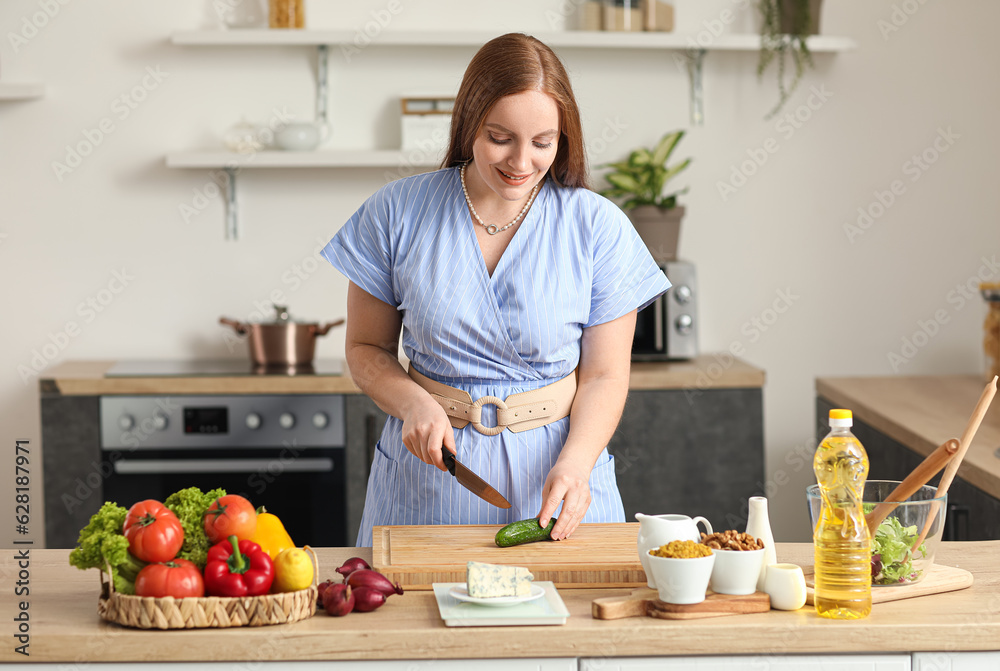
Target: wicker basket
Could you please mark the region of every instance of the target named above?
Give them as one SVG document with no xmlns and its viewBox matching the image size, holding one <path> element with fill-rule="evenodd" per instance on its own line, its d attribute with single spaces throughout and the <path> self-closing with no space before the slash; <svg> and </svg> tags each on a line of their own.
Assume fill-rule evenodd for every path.
<svg viewBox="0 0 1000 671">
<path fill-rule="evenodd" d="M 312 586 L 299 591 L 248 597 L 191 597 L 183 598 L 165 597 L 161 598 L 124 595 L 115 592 L 109 572 L 101 571 L 101 594 L 98 604 L 98 614 L 104 620 L 139 629 L 182 629 L 272 625 L 299 621 L 315 615 L 317 604 L 318 561 L 312 549 L 305 546 L 312 556 L 315 570 Z"/>
</svg>

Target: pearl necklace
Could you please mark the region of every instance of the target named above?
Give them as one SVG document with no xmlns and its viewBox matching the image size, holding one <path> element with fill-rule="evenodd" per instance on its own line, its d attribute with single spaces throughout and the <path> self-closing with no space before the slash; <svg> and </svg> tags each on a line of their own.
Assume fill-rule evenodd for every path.
<svg viewBox="0 0 1000 671">
<path fill-rule="evenodd" d="M 539 188 L 540 182 L 535 185 L 526 203 L 518 215 L 509 223 L 499 228 L 494 224 L 486 225 L 476 211 L 467 190 L 465 178 L 465 171 L 468 164 L 463 164 L 460 169 L 460 174 L 462 189 L 467 203 L 473 216 L 480 225 L 483 226 L 490 235 L 495 235 L 515 225 L 525 214 L 533 202 Z"/>
</svg>

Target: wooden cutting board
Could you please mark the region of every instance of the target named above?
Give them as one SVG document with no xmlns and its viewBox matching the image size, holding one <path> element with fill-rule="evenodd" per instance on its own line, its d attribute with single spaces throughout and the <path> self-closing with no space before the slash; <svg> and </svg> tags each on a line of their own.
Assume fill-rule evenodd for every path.
<svg viewBox="0 0 1000 671">
<path fill-rule="evenodd" d="M 719 594 L 709 591 L 704 601 L 697 604 L 680 605 L 667 603 L 659 600 L 656 590 L 646 587 L 632 591 L 631 596 L 594 599 L 592 603 L 592 617 L 596 619 L 614 619 L 649 616 L 664 619 L 696 619 L 732 615 L 765 612 L 770 610 L 769 596 L 762 592 L 756 592 L 750 595 L 740 596 Z"/>
<path fill-rule="evenodd" d="M 924 579 L 917 583 L 900 586 L 873 586 L 872 591 L 872 603 L 878 603 L 892 601 L 963 589 L 973 585 L 973 576 L 970 572 L 963 569 L 935 564 L 931 568 L 929 573 Z M 807 604 L 813 604 L 814 589 L 814 575 L 812 566 L 803 566 L 807 593 Z"/>
<path fill-rule="evenodd" d="M 432 589 L 432 583 L 465 582 L 467 561 L 527 567 L 538 581 L 552 581 L 557 588 L 618 588 L 646 586 L 646 579 L 637 552 L 638 523 L 596 523 L 580 525 L 569 539 L 557 542 L 545 541 L 504 548 L 497 547 L 493 539 L 502 525 L 442 525 L 376 526 L 373 532 L 373 567 L 405 588 L 420 590 Z"/>
</svg>

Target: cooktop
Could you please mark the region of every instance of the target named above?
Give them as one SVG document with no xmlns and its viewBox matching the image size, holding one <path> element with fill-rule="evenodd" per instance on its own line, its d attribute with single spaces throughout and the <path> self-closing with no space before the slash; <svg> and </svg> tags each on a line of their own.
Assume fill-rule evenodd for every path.
<svg viewBox="0 0 1000 671">
<path fill-rule="evenodd" d="M 292 367 L 260 367 L 245 359 L 232 359 L 200 360 L 125 360 L 117 362 L 105 372 L 105 377 L 220 377 L 268 375 L 277 376 L 301 375 L 306 376 L 343 376 L 343 361 L 336 359 L 316 359 L 311 365 Z"/>
</svg>

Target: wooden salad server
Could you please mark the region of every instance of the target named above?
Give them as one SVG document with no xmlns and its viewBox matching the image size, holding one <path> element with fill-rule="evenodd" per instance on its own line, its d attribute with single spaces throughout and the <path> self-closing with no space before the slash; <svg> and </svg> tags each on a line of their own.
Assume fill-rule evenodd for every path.
<svg viewBox="0 0 1000 671">
<path fill-rule="evenodd" d="M 952 438 L 942 444 L 929 455 L 896 487 L 886 499 L 864 517 L 870 532 L 873 536 L 879 525 L 900 503 L 905 501 L 939 472 L 948 464 L 955 455 L 960 446 L 959 439 Z"/>
</svg>

